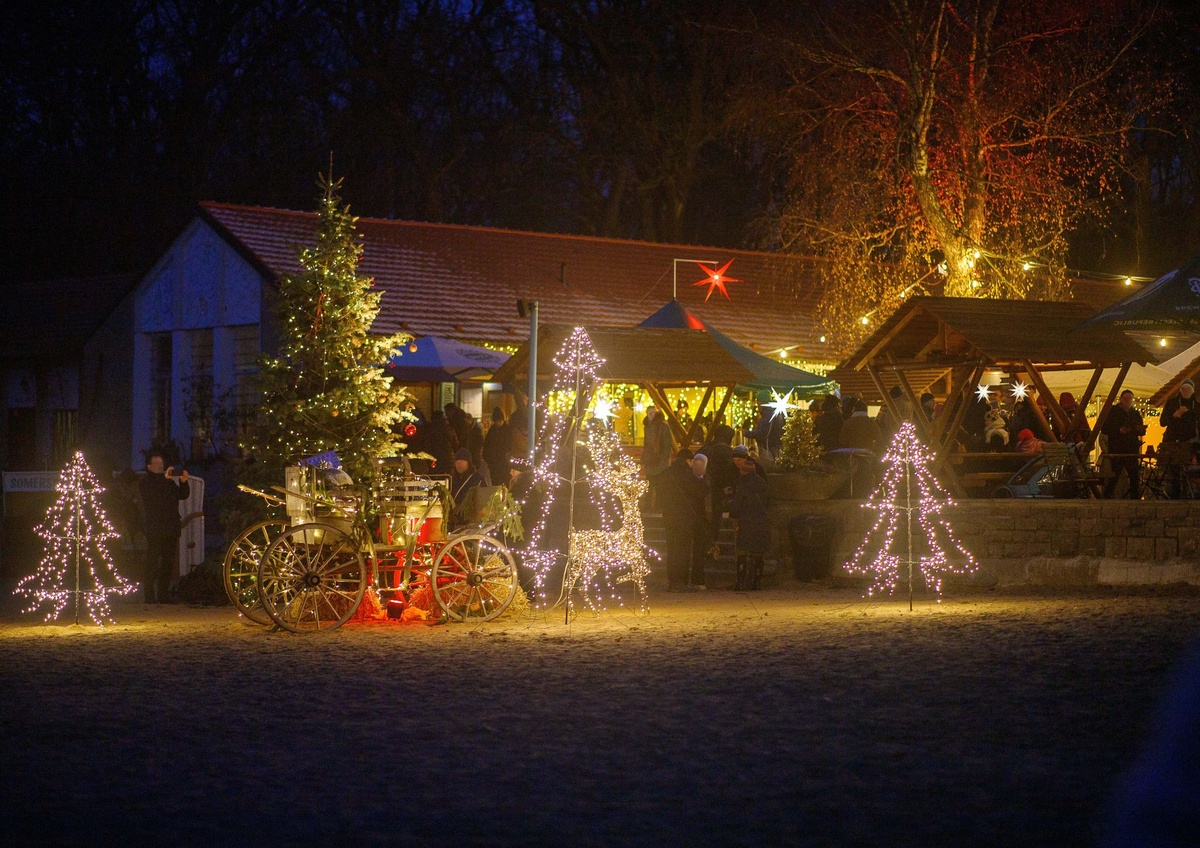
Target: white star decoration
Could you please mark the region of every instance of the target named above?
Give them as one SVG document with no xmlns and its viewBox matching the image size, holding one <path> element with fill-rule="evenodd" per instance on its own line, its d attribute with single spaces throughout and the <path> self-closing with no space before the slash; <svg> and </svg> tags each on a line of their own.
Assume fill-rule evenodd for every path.
<svg viewBox="0 0 1200 848">
<path fill-rule="evenodd" d="M 977 398 L 979 401 L 986 402 L 990 402 L 990 388 L 983 384 L 979 384 L 976 390 Z"/>
<path fill-rule="evenodd" d="M 593 404 L 592 413 L 593 417 L 605 422 L 614 417 L 612 400 L 602 397 L 597 397 Z"/>
<path fill-rule="evenodd" d="M 772 388 L 772 401 L 764 405 L 770 407 L 773 411 L 772 418 L 781 415 L 786 417 L 789 411 L 798 407 L 791 399 L 791 393 L 790 389 L 786 395 L 781 396 Z"/>
<path fill-rule="evenodd" d="M 1011 385 L 1011 393 L 1014 399 L 1019 400 L 1025 399 L 1028 395 L 1029 386 L 1018 380 Z"/>
</svg>

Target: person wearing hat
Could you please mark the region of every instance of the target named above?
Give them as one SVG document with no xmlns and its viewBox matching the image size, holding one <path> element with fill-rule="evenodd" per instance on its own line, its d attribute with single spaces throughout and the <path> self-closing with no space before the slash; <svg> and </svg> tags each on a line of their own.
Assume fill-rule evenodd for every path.
<svg viewBox="0 0 1200 848">
<path fill-rule="evenodd" d="M 1041 453 L 1043 448 L 1043 441 L 1037 437 L 1031 429 L 1025 428 L 1020 431 L 1017 436 L 1016 453 L 1021 454 L 1036 455 Z"/>
<path fill-rule="evenodd" d="M 734 520 L 736 544 L 736 576 L 735 591 L 759 590 L 764 566 L 763 559 L 770 546 L 771 533 L 768 510 L 769 492 L 765 475 L 759 473 L 757 462 L 751 457 L 745 446 L 734 447 L 733 460 L 739 471 L 739 475 L 730 506 L 730 515 Z"/>
<path fill-rule="evenodd" d="M 475 467 L 471 457 L 471 451 L 464 447 L 458 449 L 454 457 L 454 469 L 451 479 L 451 492 L 455 505 L 453 522 L 455 526 L 470 522 L 473 517 L 469 513 L 468 506 L 469 494 L 475 489 L 485 485 L 485 481 Z"/>
<path fill-rule="evenodd" d="M 1160 423 L 1165 429 L 1161 445 L 1188 445 L 1194 443 L 1198 435 L 1197 404 L 1194 381 L 1189 378 L 1182 383 L 1177 394 L 1168 400 L 1164 406 L 1160 418 Z M 1184 466 L 1190 458 L 1191 450 L 1182 447 L 1166 451 L 1170 458 L 1165 475 L 1168 485 L 1168 497 L 1177 498 L 1181 495 L 1181 484 L 1184 477 Z"/>
<path fill-rule="evenodd" d="M 713 505 L 716 500 L 711 481 L 707 473 L 709 461 L 705 454 L 697 452 L 693 458 L 691 465 L 691 473 L 705 486 L 702 500 L 698 502 L 700 514 L 693 532 L 689 585 L 694 589 L 703 591 L 707 589 L 706 580 L 707 562 L 714 557 L 713 548 L 717 537 L 712 525 Z"/>
</svg>

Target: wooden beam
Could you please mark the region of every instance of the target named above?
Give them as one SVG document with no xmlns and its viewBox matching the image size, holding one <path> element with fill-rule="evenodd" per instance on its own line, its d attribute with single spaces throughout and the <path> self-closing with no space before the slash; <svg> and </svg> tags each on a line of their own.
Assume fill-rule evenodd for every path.
<svg viewBox="0 0 1200 848">
<path fill-rule="evenodd" d="M 1085 451 L 1090 453 L 1100 433 L 1115 400 L 1119 395 L 1120 389 L 1132 363 L 1125 363 L 1121 367 L 1115 380 L 1098 415 L 1095 423 L 1085 442 Z"/>
<path fill-rule="evenodd" d="M 972 371 L 969 378 L 963 382 L 958 392 L 959 402 L 949 427 L 942 435 L 942 441 L 938 446 L 935 454 L 934 467 L 935 472 L 945 465 L 949 455 L 949 446 L 953 444 L 957 430 L 966 414 L 970 401 L 969 394 L 977 383 L 985 369 L 984 365 L 980 362 Z"/>
<path fill-rule="evenodd" d="M 1068 418 L 1049 388 L 1035 365 L 1029 360 L 1025 360 L 1022 364 L 1027 374 L 1041 395 L 1046 398 L 1048 408 L 1058 424 L 1062 428 L 1061 432 L 1065 435 L 1069 429 L 1069 422 Z M 1033 405 L 1040 416 L 1040 412 L 1035 401 Z M 1053 435 L 1053 428 L 1049 428 L 1052 435 Z M 1060 440 L 1053 438 L 1056 442 Z M 1043 423 L 1045 420 L 1042 415 Z"/>
<path fill-rule="evenodd" d="M 961 400 L 959 390 L 961 387 L 955 379 L 959 377 L 966 382 L 974 372 L 974 368 L 969 371 L 965 370 L 961 367 L 950 369 L 950 376 L 947 383 L 946 399 L 940 412 L 934 418 L 934 445 L 940 445 L 941 437 L 957 409 L 957 404 Z M 978 360 L 973 364 L 977 366 L 981 364 Z M 973 384 L 970 390 L 974 390 Z"/>
<path fill-rule="evenodd" d="M 898 420 L 900 417 L 899 406 L 895 403 L 895 399 L 890 396 L 889 390 L 885 389 L 877 367 L 873 363 L 867 366 L 868 373 L 882 398 L 882 405 L 886 406 Z"/>
<path fill-rule="evenodd" d="M 931 444 L 933 444 L 932 435 L 932 426 L 919 400 L 903 372 L 896 370 L 896 375 L 900 385 L 913 407 L 915 421 Z M 894 360 L 894 355 L 889 352 L 888 356 L 890 360 Z"/>
<path fill-rule="evenodd" d="M 889 342 L 915 318 L 918 310 L 910 306 L 908 313 L 902 317 L 894 327 L 860 358 L 858 365 L 853 366 L 855 370 L 860 370 L 872 361 L 877 354 L 886 347 Z"/>
<path fill-rule="evenodd" d="M 713 416 L 712 422 L 706 435 L 705 441 L 711 441 L 714 436 L 715 429 L 719 424 L 720 420 L 724 413 L 730 400 L 733 397 L 736 386 L 732 385 L 726 387 L 726 392 L 719 406 Z"/>
<path fill-rule="evenodd" d="M 714 386 L 709 384 L 693 417 L 692 423 L 688 429 L 687 434 L 687 445 L 692 441 L 692 435 L 700 425 L 700 419 L 714 391 Z"/>
<path fill-rule="evenodd" d="M 647 392 L 658 407 L 666 420 L 677 443 L 686 447 L 687 432 L 673 410 L 665 394 L 657 384 L 648 382 L 643 385 Z"/>
<path fill-rule="evenodd" d="M 1104 369 L 1102 366 L 1097 366 L 1094 371 L 1088 385 L 1080 399 L 1078 400 L 1076 412 L 1072 418 L 1068 432 L 1071 432 L 1081 428 L 1086 420 L 1086 409 L 1102 376 Z"/>
</svg>

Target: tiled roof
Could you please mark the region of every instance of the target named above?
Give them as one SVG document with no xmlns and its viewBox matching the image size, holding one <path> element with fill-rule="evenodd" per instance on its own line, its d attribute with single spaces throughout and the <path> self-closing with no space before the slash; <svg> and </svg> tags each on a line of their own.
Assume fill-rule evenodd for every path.
<svg viewBox="0 0 1200 848">
<path fill-rule="evenodd" d="M 517 316 L 516 299 L 539 300 L 542 322 L 632 328 L 672 298 L 672 259 L 733 262 L 726 275 L 743 281 L 729 283 L 730 301 L 715 292 L 705 304 L 705 288 L 690 285 L 704 275 L 693 262 L 678 262 L 678 298 L 685 306 L 738 341 L 764 352 L 795 346 L 792 357 L 826 359 L 811 317 L 818 293 L 815 261 L 782 257 L 759 252 L 364 218 L 357 222 L 364 246 L 360 272 L 372 276 L 384 293 L 376 329 L 382 332 L 404 331 L 470 341 L 520 343 L 528 336 L 528 321 Z M 297 248 L 314 239 L 315 214 L 208 202 L 201 205 L 206 216 L 263 271 L 274 276 L 297 269 Z"/>
<path fill-rule="evenodd" d="M 138 277 L 129 273 L 112 275 L 75 277 L 33 281 L 5 281 L 0 307 L 0 359 L 69 360 L 78 355 L 88 340 L 137 283 Z"/>
</svg>

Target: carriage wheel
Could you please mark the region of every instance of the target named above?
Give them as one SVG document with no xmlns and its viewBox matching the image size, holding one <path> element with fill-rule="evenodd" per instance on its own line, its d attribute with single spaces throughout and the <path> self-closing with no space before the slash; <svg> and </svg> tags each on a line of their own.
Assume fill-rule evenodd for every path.
<svg viewBox="0 0 1200 848">
<path fill-rule="evenodd" d="M 515 560 L 506 546 L 494 537 L 478 534 L 453 537 L 438 553 L 434 560 L 430 579 L 434 597 L 439 607 L 454 621 L 487 621 L 498 617 L 511 604 L 518 590 L 518 575 Z"/>
<path fill-rule="evenodd" d="M 248 621 L 268 626 L 272 621 L 263 608 L 258 595 L 258 568 L 263 554 L 272 541 L 287 527 L 287 523 L 279 520 L 265 520 L 252 525 L 241 532 L 232 542 L 226 552 L 223 568 L 224 587 L 230 601 Z"/>
<path fill-rule="evenodd" d="M 353 537 L 329 525 L 310 523 L 287 528 L 266 550 L 260 564 L 258 578 L 259 592 L 264 610 L 278 626 L 294 632 L 332 629 L 338 627 L 352 616 L 362 600 L 367 583 L 365 566 L 360 548 Z"/>
</svg>

